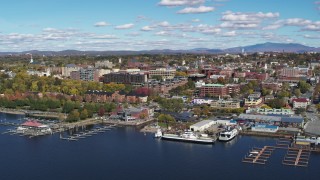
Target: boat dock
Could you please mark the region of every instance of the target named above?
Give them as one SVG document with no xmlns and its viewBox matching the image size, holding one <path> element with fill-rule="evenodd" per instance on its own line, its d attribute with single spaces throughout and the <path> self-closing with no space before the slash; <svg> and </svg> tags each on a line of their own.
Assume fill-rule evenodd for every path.
<svg viewBox="0 0 320 180">
<path fill-rule="evenodd" d="M 293 166 L 307 167 L 308 165 L 309 160 L 310 156 L 310 151 L 306 149 L 303 149 L 289 148 L 285 157 L 283 161 L 282 160 L 282 164 L 286 165 Z"/>
<path fill-rule="evenodd" d="M 94 135 L 96 135 L 100 133 L 103 133 L 107 131 L 111 130 L 117 126 L 114 125 L 108 125 L 110 126 L 98 127 L 91 130 L 87 130 L 77 133 L 70 135 L 67 137 L 63 137 L 61 133 L 60 134 L 60 139 L 63 140 L 73 141 L 77 141 L 81 139 L 86 139 L 84 138 L 90 137 Z"/>
<path fill-rule="evenodd" d="M 246 155 L 242 161 L 243 162 L 247 163 L 260 164 L 266 164 L 267 161 L 271 155 L 274 149 L 274 147 L 269 146 L 265 146 L 262 148 L 253 148 L 249 151 L 248 155 Z"/>
<path fill-rule="evenodd" d="M 292 139 L 289 137 L 285 137 L 283 138 L 279 138 L 276 143 L 276 148 L 283 149 L 288 149 L 292 144 Z"/>
<path fill-rule="evenodd" d="M 242 162 L 246 163 L 259 164 L 265 165 L 267 161 L 271 155 L 273 151 L 274 150 L 279 149 L 287 150 L 287 152 L 282 162 L 283 165 L 293 166 L 300 167 L 308 167 L 309 161 L 310 156 L 311 152 L 320 152 L 320 149 L 310 147 L 310 144 L 306 143 L 308 145 L 301 145 L 301 142 L 299 145 L 295 144 L 293 138 L 291 137 L 285 137 L 277 139 L 275 146 L 265 146 L 262 148 L 258 148 L 256 147 L 251 149 L 247 155 L 246 154 L 243 160 L 242 158 Z"/>
</svg>

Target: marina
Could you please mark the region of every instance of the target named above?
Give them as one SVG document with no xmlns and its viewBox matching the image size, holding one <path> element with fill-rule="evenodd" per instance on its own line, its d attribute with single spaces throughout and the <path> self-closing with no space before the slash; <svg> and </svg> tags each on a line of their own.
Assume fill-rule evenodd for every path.
<svg viewBox="0 0 320 180">
<path fill-rule="evenodd" d="M 274 147 L 269 146 L 265 146 L 262 148 L 253 148 L 250 150 L 248 155 L 246 155 L 242 161 L 242 162 L 247 163 L 260 164 L 264 165 L 270 157 L 274 149 Z"/>
<path fill-rule="evenodd" d="M 228 178 L 235 179 L 239 178 L 244 179 L 251 179 L 258 176 L 262 180 L 266 180 L 276 176 L 280 179 L 312 179 L 318 176 L 318 165 L 320 158 L 317 154 L 311 152 L 306 172 L 304 168 L 284 168 L 289 166 L 281 165 L 287 150 L 278 148 L 274 150 L 265 163 L 266 165 L 250 166 L 257 163 L 246 163 L 241 162 L 241 158 L 245 154 L 257 157 L 257 155 L 265 145 L 276 146 L 277 139 L 261 137 L 245 136 L 239 135 L 230 141 L 226 142 L 215 142 L 214 146 L 209 146 L 196 143 L 180 143 L 172 141 L 166 141 L 159 139 L 155 139 L 153 133 L 140 134 L 139 129 L 131 127 L 119 127 L 119 126 L 107 128 L 105 132 L 100 132 L 103 125 L 84 127 L 80 126 L 65 130 L 61 133 L 63 138 L 70 138 L 70 140 L 64 140 L 60 139 L 60 133 L 55 133 L 37 138 L 18 138 L 19 134 L 11 135 L 8 133 L 0 135 L 0 143 L 5 144 L 0 150 L 1 161 L 0 168 L 7 170 L 2 172 L 1 179 L 11 180 L 28 178 L 29 179 L 38 180 L 45 179 L 49 180 L 62 179 L 72 179 L 76 178 L 80 180 L 93 179 L 103 179 L 108 176 L 111 179 L 153 179 L 157 180 L 164 179 L 209 179 L 213 176 L 219 179 L 225 178 L 225 173 L 230 172 L 220 165 L 227 164 L 233 169 L 233 173 L 229 173 Z M 7 132 L 8 126 L 0 126 L 0 133 Z M 20 119 L 13 116 L 7 117 L 8 121 L 12 119 Z M 161 176 L 154 176 L 162 168 Z M 41 169 L 36 175 L 32 170 L 34 169 Z M 260 158 L 256 158 L 256 162 L 264 156 L 261 153 Z M 188 165 L 188 171 L 182 164 Z M 139 169 L 132 169 L 133 165 Z M 304 157 L 300 155 L 300 160 Z M 42 168 L 45 164 L 46 168 Z M 211 170 L 215 167 L 215 171 Z M 175 168 L 174 172 L 171 170 Z M 93 131 L 93 133 L 87 133 Z"/>
<path fill-rule="evenodd" d="M 63 136 L 61 132 L 60 135 L 60 139 L 63 140 L 73 141 L 77 141 L 81 139 L 86 139 L 84 138 L 90 137 L 94 135 L 96 135 L 100 133 L 103 133 L 107 131 L 111 130 L 116 127 L 114 125 L 110 125 L 108 126 L 98 127 L 91 130 L 87 130 L 80 132 L 75 133 L 66 137 Z"/>
</svg>

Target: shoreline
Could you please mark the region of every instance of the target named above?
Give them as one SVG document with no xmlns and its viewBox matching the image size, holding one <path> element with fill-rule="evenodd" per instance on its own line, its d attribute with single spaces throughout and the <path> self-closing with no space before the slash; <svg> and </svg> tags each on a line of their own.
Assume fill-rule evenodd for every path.
<svg viewBox="0 0 320 180">
<path fill-rule="evenodd" d="M 11 109 L 1 108 L 0 109 L 0 113 L 12 114 L 19 115 L 25 115 L 26 113 L 25 114 L 24 110 Z"/>
</svg>

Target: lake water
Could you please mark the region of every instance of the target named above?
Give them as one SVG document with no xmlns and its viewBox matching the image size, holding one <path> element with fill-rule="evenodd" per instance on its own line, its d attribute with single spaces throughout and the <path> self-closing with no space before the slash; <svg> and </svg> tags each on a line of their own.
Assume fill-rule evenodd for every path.
<svg viewBox="0 0 320 180">
<path fill-rule="evenodd" d="M 308 168 L 286 166 L 281 163 L 286 152 L 285 150 L 275 150 L 266 165 L 257 165 L 242 163 L 241 161 L 245 154 L 253 147 L 262 147 L 266 145 L 274 145 L 277 139 L 245 136 L 239 136 L 231 142 L 225 143 L 217 142 L 213 145 L 192 144 L 179 142 L 165 141 L 153 138 L 153 134 L 149 134 L 145 135 L 134 128 L 118 128 L 113 130 L 77 141 L 72 142 L 60 140 L 58 134 L 34 138 L 22 137 L 16 135 L 0 134 L 0 180 L 69 180 L 73 179 L 82 180 L 104 180 L 108 179 L 113 180 L 119 179 L 142 180 L 146 179 L 150 180 L 177 179 L 190 180 L 201 179 L 205 180 L 230 179 L 257 179 L 261 180 L 278 179 L 319 179 L 320 154 L 311 154 Z M 1 119 L 12 120 L 17 120 L 20 116 L 0 114 Z M 9 127 L 0 126 L 0 133 L 6 131 Z"/>
</svg>

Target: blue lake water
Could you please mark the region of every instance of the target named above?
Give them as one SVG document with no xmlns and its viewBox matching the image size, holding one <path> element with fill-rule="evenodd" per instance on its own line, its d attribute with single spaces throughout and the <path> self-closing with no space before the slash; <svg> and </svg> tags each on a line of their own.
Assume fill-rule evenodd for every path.
<svg viewBox="0 0 320 180">
<path fill-rule="evenodd" d="M 145 135 L 134 128 L 118 128 L 107 132 L 73 142 L 60 140 L 58 134 L 34 138 L 22 137 L 16 135 L 0 134 L 0 179 L 3 180 L 55 180 L 59 179 L 66 180 L 72 179 L 83 180 L 129 179 L 133 180 L 138 179 L 150 179 L 154 180 L 175 179 L 193 180 L 198 179 L 257 179 L 261 180 L 278 179 L 319 179 L 320 154 L 311 154 L 308 168 L 286 166 L 281 163 L 286 152 L 285 150 L 275 150 L 266 165 L 257 165 L 242 163 L 241 161 L 245 154 L 253 147 L 262 147 L 266 145 L 274 145 L 277 139 L 245 136 L 239 136 L 231 142 L 225 143 L 217 142 L 213 145 L 192 144 L 154 139 L 152 134 Z M 0 114 L 1 119 L 5 118 L 7 121 L 19 119 L 19 116 Z M 0 133 L 6 131 L 9 127 L 0 126 Z"/>
</svg>

